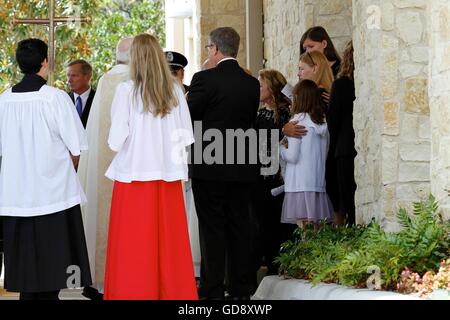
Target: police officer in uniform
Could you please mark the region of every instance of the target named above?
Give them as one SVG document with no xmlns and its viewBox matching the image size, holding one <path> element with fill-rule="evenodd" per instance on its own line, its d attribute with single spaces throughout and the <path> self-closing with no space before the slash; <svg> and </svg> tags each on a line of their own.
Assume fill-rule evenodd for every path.
<svg viewBox="0 0 450 320">
<path fill-rule="evenodd" d="M 172 73 L 179 81 L 183 86 L 186 92 L 190 91 L 189 90 L 189 86 L 188 86 L 183 83 L 184 77 L 184 68 L 188 65 L 188 61 L 186 57 L 183 55 L 177 52 L 173 51 L 168 51 L 166 52 L 165 53 L 166 59 L 171 69 Z"/>
</svg>

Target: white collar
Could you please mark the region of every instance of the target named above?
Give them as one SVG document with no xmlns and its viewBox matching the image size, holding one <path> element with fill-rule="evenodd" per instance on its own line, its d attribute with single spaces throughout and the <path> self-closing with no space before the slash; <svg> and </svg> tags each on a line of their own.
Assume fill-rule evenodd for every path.
<svg viewBox="0 0 450 320">
<path fill-rule="evenodd" d="M 80 95 L 74 92 L 74 100 L 75 100 L 80 96 L 83 101 L 86 101 L 88 98 L 91 92 L 91 88 L 89 86 L 89 89 Z"/>
<path fill-rule="evenodd" d="M 217 63 L 217 65 L 218 65 L 223 62 L 226 61 L 230 60 L 234 60 L 237 61 L 237 59 L 235 58 L 229 57 L 225 57 L 227 58 L 224 58 Z"/>
</svg>

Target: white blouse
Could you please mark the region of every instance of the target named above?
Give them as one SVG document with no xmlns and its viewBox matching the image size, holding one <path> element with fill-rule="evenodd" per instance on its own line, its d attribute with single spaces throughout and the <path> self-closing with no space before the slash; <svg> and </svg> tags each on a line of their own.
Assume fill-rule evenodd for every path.
<svg viewBox="0 0 450 320">
<path fill-rule="evenodd" d="M 302 113 L 294 116 L 291 121 L 299 121 L 298 125 L 304 126 L 308 131 L 307 135 L 300 139 L 296 138 L 288 138 L 288 149 L 284 145 L 280 146 L 280 152 L 281 158 L 287 162 L 285 176 L 285 192 L 326 192 L 325 175 L 325 168 L 329 145 L 329 135 L 328 128 L 326 123 L 319 125 L 313 122 L 308 114 Z"/>
<path fill-rule="evenodd" d="M 191 119 L 186 99 L 180 86 L 175 85 L 176 96 L 179 103 L 165 117 L 155 116 L 144 111 L 143 102 L 140 96 L 135 97 L 133 91 L 133 81 L 122 82 L 117 88 L 111 110 L 111 127 L 108 142 L 110 147 L 113 151 L 118 152 L 106 174 L 109 179 L 129 184 L 133 181 L 154 181 L 161 180 L 169 182 L 188 179 L 187 154 L 186 147 L 194 143 L 194 139 Z"/>
<path fill-rule="evenodd" d="M 0 172 L 0 216 L 30 217 L 56 213 L 86 202 L 86 198 L 80 184 L 71 159 L 70 155 L 79 156 L 82 150 L 87 150 L 87 141 L 82 124 L 71 100 L 66 92 L 49 86 L 44 85 L 38 92 L 13 93 L 11 89 L 0 95 L 0 156 L 2 156 L 2 164 Z"/>
</svg>

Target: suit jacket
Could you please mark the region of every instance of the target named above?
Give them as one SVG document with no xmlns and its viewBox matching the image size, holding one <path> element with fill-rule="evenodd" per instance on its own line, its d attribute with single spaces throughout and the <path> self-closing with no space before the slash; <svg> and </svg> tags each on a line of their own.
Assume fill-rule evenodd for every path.
<svg viewBox="0 0 450 320">
<path fill-rule="evenodd" d="M 82 123 L 84 127 L 85 128 L 86 128 L 90 112 L 91 107 L 93 102 L 96 91 L 95 90 L 91 88 L 91 91 L 88 98 L 84 109 L 81 118 Z M 75 104 L 74 93 L 70 91 L 69 95 L 73 103 Z"/>
<path fill-rule="evenodd" d="M 355 143 L 355 134 L 353 126 L 353 104 L 356 98 L 355 95 L 355 90 L 354 83 L 349 77 L 343 77 L 335 81 L 334 81 L 330 97 L 330 103 L 327 115 L 327 119 L 330 136 L 330 151 L 334 157 L 352 157 L 356 156 Z"/>
<path fill-rule="evenodd" d="M 256 181 L 258 174 L 258 165 L 250 157 L 250 145 L 253 149 L 251 154 L 257 154 L 257 142 L 246 139 L 245 145 L 237 143 L 235 138 L 234 148 L 227 150 L 226 145 L 233 142 L 231 136 L 228 140 L 226 133 L 227 129 L 237 130 L 242 129 L 245 133 L 249 129 L 254 129 L 255 122 L 259 105 L 260 86 L 257 79 L 245 73 L 236 60 L 227 60 L 222 62 L 215 68 L 196 73 L 192 80 L 187 98 L 196 137 L 196 141 L 191 150 L 190 178 L 211 181 L 222 181 L 251 182 Z M 207 139 L 200 139 L 197 128 L 200 120 L 202 127 L 202 137 L 206 130 L 214 128 L 216 133 L 220 132 L 223 138 L 223 150 L 214 149 L 214 142 L 220 142 L 219 140 Z M 204 154 L 217 156 L 215 163 L 205 161 Z M 238 162 L 238 157 L 245 156 L 245 163 Z M 221 150 L 223 156 L 219 155 Z"/>
</svg>

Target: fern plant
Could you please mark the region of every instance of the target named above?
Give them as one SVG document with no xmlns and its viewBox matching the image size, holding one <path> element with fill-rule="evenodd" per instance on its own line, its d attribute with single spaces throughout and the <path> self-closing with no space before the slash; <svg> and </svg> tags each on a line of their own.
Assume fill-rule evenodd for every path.
<svg viewBox="0 0 450 320">
<path fill-rule="evenodd" d="M 383 289 L 395 289 L 400 280 L 402 271 L 406 268 L 415 272 L 423 273 L 427 271 L 438 270 L 441 261 L 449 257 L 450 223 L 444 221 L 439 213 L 437 200 L 431 195 L 426 201 L 415 203 L 412 216 L 404 209 L 399 210 L 397 217 L 403 229 L 398 233 L 386 233 L 374 219 L 368 226 L 346 227 L 334 228 L 327 224 L 322 224 L 318 232 L 310 226 L 298 229 L 295 234 L 295 240 L 285 243 L 276 261 L 280 266 L 280 273 L 288 276 L 310 280 L 315 284 L 322 282 L 333 282 L 348 286 L 365 287 L 369 275 L 368 268 L 372 266 L 379 266 L 381 274 Z"/>
<path fill-rule="evenodd" d="M 404 209 L 399 210 L 398 219 L 403 229 L 398 235 L 398 242 L 404 250 L 405 257 L 403 261 L 410 269 L 421 273 L 431 269 L 439 268 L 440 263 L 448 251 L 448 231 L 447 227 L 438 211 L 438 204 L 432 194 L 427 201 L 414 204 L 413 216 L 410 217 Z"/>
</svg>

